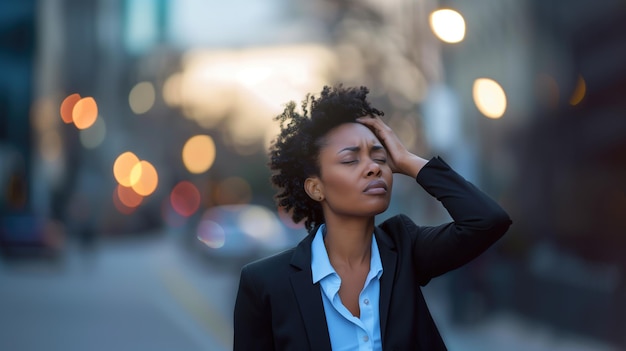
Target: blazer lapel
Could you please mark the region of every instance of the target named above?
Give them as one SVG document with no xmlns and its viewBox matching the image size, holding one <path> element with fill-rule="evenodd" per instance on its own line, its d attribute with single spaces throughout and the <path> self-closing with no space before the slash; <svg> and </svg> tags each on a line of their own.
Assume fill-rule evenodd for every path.
<svg viewBox="0 0 626 351">
<path fill-rule="evenodd" d="M 395 277 L 397 255 L 395 249 L 395 245 L 386 233 L 376 226 L 375 230 L 375 234 L 378 246 L 383 269 L 383 273 L 380 279 L 380 291 L 379 308 L 381 331 L 381 337 L 384 341 L 387 324 L 393 284 Z"/>
<path fill-rule="evenodd" d="M 331 350 L 330 341 L 321 293 L 319 284 L 313 284 L 312 280 L 311 265 L 311 243 L 316 230 L 315 230 L 298 245 L 292 257 L 291 265 L 299 269 L 290 276 L 291 283 L 305 327 L 312 350 Z"/>
</svg>

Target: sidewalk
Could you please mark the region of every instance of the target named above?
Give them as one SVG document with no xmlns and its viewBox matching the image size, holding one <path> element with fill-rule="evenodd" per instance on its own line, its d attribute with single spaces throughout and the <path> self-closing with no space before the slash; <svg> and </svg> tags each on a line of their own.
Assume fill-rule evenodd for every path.
<svg viewBox="0 0 626 351">
<path fill-rule="evenodd" d="M 583 336 L 575 335 L 554 329 L 549 326 L 533 322 L 511 313 L 497 313 L 486 317 L 473 325 L 454 325 L 450 319 L 449 304 L 446 295 L 442 293 L 444 282 L 432 282 L 436 284 L 423 288 L 425 297 L 434 319 L 447 346 L 450 351 L 587 351 L 619 351 L 617 347 Z"/>
</svg>

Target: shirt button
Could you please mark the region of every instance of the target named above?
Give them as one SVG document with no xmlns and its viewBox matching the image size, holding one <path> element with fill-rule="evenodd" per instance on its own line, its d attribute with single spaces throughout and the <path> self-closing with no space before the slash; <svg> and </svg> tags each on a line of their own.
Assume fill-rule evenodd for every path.
<svg viewBox="0 0 626 351">
<path fill-rule="evenodd" d="M 364 337 L 363 335 L 363 340 L 364 342 L 368 342 L 369 338 L 366 334 Z"/>
<path fill-rule="evenodd" d="M 364 301 L 363 301 L 365 305 L 369 305 L 369 299 L 364 299 Z"/>
</svg>

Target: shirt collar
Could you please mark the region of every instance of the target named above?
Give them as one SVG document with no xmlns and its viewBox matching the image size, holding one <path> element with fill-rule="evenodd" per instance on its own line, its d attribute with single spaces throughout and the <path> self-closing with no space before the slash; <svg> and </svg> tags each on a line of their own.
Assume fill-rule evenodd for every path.
<svg viewBox="0 0 626 351">
<path fill-rule="evenodd" d="M 312 277 L 313 284 L 317 283 L 321 280 L 328 276 L 336 273 L 330 262 L 324 243 L 324 237 L 325 223 L 319 226 L 311 245 L 312 255 L 311 263 Z M 370 269 L 367 280 L 369 281 L 372 277 L 380 278 L 383 272 L 382 263 L 375 235 L 372 235 L 372 241 L 370 265 Z"/>
<path fill-rule="evenodd" d="M 327 276 L 336 273 L 330 262 L 324 243 L 324 237 L 323 233 L 325 228 L 325 223 L 319 226 L 311 245 L 312 253 L 311 266 L 313 283 L 315 284 Z"/>
<path fill-rule="evenodd" d="M 375 235 L 372 235 L 371 259 L 370 260 L 370 271 L 367 280 L 369 280 L 375 276 L 379 280 L 383 272 L 382 262 L 380 256 L 378 246 Z"/>
</svg>

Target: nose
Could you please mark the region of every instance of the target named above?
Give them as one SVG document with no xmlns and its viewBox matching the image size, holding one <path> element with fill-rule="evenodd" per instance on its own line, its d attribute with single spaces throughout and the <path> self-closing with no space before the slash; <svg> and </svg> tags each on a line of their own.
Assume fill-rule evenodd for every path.
<svg viewBox="0 0 626 351">
<path fill-rule="evenodd" d="M 377 162 L 373 161 L 371 161 L 368 166 L 367 172 L 367 176 L 369 177 L 372 176 L 379 176 L 383 173 L 382 172 L 380 165 Z"/>
</svg>

